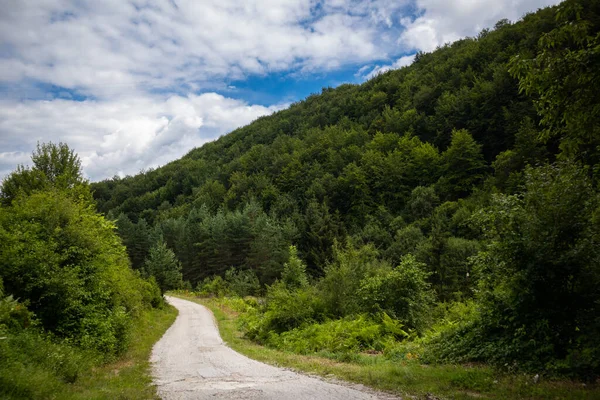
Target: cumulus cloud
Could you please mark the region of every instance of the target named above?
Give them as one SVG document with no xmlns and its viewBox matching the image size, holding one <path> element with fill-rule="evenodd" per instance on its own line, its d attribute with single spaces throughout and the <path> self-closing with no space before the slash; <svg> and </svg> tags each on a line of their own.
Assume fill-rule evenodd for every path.
<svg viewBox="0 0 600 400">
<path fill-rule="evenodd" d="M 393 69 L 398 69 L 413 64 L 415 57 L 415 53 L 410 55 L 402 56 L 393 63 L 389 65 L 377 65 L 372 68 L 368 67 L 364 67 L 358 71 L 357 75 L 365 78 L 366 79 L 370 79 L 375 76 L 386 72 Z M 368 73 L 366 72 L 371 69 Z"/>
<path fill-rule="evenodd" d="M 0 58 L 0 81 L 10 82 L 31 79 L 69 88 L 78 88 L 94 96 L 113 96 L 153 88 L 198 84 L 205 87 L 216 79 L 240 79 L 251 74 L 261 74 L 292 69 L 327 69 L 351 62 L 362 62 L 380 58 L 394 45 L 393 36 L 384 41 L 378 32 L 393 25 L 394 17 L 402 7 L 403 1 L 375 0 L 364 1 L 348 0 L 250 0 L 241 2 L 237 0 L 158 0 L 146 2 L 120 0 L 86 1 L 46 0 L 42 2 L 18 1 L 3 9 L 0 19 L 0 37 L 4 43 L 0 48 L 6 56 Z"/>
<path fill-rule="evenodd" d="M 463 37 L 476 35 L 485 28 L 489 28 L 502 19 L 508 19 L 512 21 L 520 19 L 525 13 L 534 11 L 541 8 L 559 3 L 559 0 L 511 0 L 507 1 L 489 0 L 417 0 L 415 4 L 420 13 L 417 18 L 408 16 L 402 19 L 401 23 L 406 29 L 399 39 L 398 43 L 407 50 L 431 51 L 438 47 Z"/>
<path fill-rule="evenodd" d="M 411 3 L 415 9 L 412 14 L 400 17 L 399 24 L 403 28 L 397 40 L 397 52 L 404 55 L 392 63 L 372 66 L 368 65 L 364 66 L 357 71 L 356 76 L 365 79 L 369 79 L 381 73 L 411 64 L 414 60 L 414 54 L 406 55 L 418 51 L 431 52 L 438 47 L 464 37 L 475 36 L 484 29 L 493 27 L 499 20 L 504 19 L 515 21 L 521 18 L 525 13 L 535 11 L 540 8 L 558 4 L 560 0 L 511 0 L 507 1 L 487 0 L 417 0 Z"/>
<path fill-rule="evenodd" d="M 31 151 L 38 141 L 66 142 L 80 155 L 86 176 L 94 180 L 117 175 L 133 174 L 142 169 L 162 165 L 185 154 L 191 149 L 252 121 L 258 117 L 274 112 L 284 106 L 267 107 L 251 105 L 213 93 L 199 95 L 173 96 L 164 99 L 146 96 L 123 99 L 118 102 L 95 100 L 77 101 L 58 99 L 47 101 L 34 100 L 17 103 L 0 103 L 0 149 L 19 149 L 0 152 L 0 176 L 8 173 L 19 163 L 28 163 Z"/>
</svg>

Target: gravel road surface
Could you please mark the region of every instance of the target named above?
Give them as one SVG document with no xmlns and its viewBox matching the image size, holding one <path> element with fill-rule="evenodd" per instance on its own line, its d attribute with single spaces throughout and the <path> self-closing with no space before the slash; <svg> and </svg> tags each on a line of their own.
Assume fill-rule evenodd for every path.
<svg viewBox="0 0 600 400">
<path fill-rule="evenodd" d="M 164 400 L 187 399 L 275 399 L 309 400 L 330 399 L 357 400 L 368 399 L 396 399 L 389 395 L 368 390 L 360 385 L 338 384 L 264 364 L 248 358 L 234 351 L 225 345 L 220 336 L 212 314 L 209 310 L 199 304 L 173 297 L 167 297 L 168 301 L 180 311 L 175 322 L 153 348 L 152 357 L 154 381 L 158 388 L 159 396 Z"/>
</svg>

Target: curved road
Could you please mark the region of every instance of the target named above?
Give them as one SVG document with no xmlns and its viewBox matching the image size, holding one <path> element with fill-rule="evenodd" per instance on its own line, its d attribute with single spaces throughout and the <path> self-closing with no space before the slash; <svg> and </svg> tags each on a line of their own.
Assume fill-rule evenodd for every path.
<svg viewBox="0 0 600 400">
<path fill-rule="evenodd" d="M 248 358 L 234 351 L 225 345 L 220 336 L 211 312 L 199 304 L 173 297 L 167 297 L 168 301 L 180 311 L 175 322 L 153 348 L 152 357 L 154 381 L 158 388 L 158 394 L 163 400 L 188 399 L 288 399 L 299 400 L 338 399 L 342 400 L 387 399 L 395 398 L 388 395 L 364 389 L 359 385 L 349 386 L 330 383 L 323 380 L 267 365 Z"/>
</svg>

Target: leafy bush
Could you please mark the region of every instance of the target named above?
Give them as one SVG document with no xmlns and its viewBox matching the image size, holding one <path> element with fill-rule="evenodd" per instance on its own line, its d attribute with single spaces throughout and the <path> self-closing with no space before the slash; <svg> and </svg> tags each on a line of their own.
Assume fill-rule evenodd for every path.
<svg viewBox="0 0 600 400">
<path fill-rule="evenodd" d="M 246 334 L 249 338 L 264 341 L 273 333 L 281 333 L 302 326 L 303 324 L 312 323 L 323 319 L 324 311 L 323 304 L 314 288 L 309 287 L 293 291 L 286 288 L 282 282 L 277 282 L 268 288 L 265 303 L 254 313 L 246 313 L 242 318 L 242 327 Z"/>
<path fill-rule="evenodd" d="M 388 264 L 377 259 L 378 252 L 371 244 L 357 248 L 351 243 L 347 243 L 345 247 L 338 245 L 334 246 L 334 261 L 325 268 L 325 275 L 318 283 L 319 294 L 323 301 L 328 317 L 337 318 L 362 312 L 361 307 L 357 293 L 363 280 L 368 277 L 391 268 Z"/>
<path fill-rule="evenodd" d="M 388 272 L 364 279 L 361 284 L 357 294 L 363 309 L 373 313 L 383 312 L 401 321 L 411 329 L 419 329 L 423 328 L 426 311 L 433 300 L 433 296 L 426 281 L 427 274 L 424 270 L 424 264 L 417 262 L 414 256 L 406 255 L 399 266 Z"/>
<path fill-rule="evenodd" d="M 79 375 L 96 363 L 98 355 L 64 343 L 55 343 L 49 336 L 40 334 L 36 329 L 27 329 L 16 332 L 3 332 L 0 342 L 0 392 L 0 397 L 4 399 L 29 399 L 52 398 L 59 393 L 64 385 L 75 381 Z"/>
<path fill-rule="evenodd" d="M 226 281 L 220 276 L 215 276 L 213 278 L 208 277 L 198 284 L 196 290 L 200 296 L 209 296 L 222 297 L 230 293 L 229 287 Z"/>
<path fill-rule="evenodd" d="M 127 342 L 128 318 L 138 315 L 142 308 L 151 306 L 143 302 L 142 292 L 145 285 L 144 281 L 130 269 L 126 253 L 114 231 L 114 225 L 95 213 L 92 207 L 83 200 L 74 201 L 64 192 L 50 190 L 33 193 L 29 196 L 17 196 L 9 207 L 0 207 L 0 276 L 4 282 L 6 292 L 28 302 L 28 307 L 36 316 L 44 329 L 83 345 L 98 349 L 108 354 L 115 354 L 124 349 Z"/>
<path fill-rule="evenodd" d="M 0 287 L 0 333 L 7 329 L 21 329 L 29 327 L 32 323 L 33 315 L 24 305 L 18 302 L 11 296 L 4 297 L 1 285 Z"/>
<path fill-rule="evenodd" d="M 225 273 L 225 280 L 231 293 L 241 297 L 257 295 L 260 291 L 260 283 L 256 273 L 252 270 L 243 270 L 232 268 Z"/>
<path fill-rule="evenodd" d="M 363 314 L 357 316 L 327 321 L 320 323 L 307 324 L 289 331 L 278 334 L 273 334 L 268 337 L 267 344 L 276 348 L 302 354 L 309 354 L 318 352 L 330 357 L 338 359 L 340 355 L 372 351 L 380 352 L 397 344 L 399 340 L 408 336 L 399 321 L 395 320 L 384 314 L 375 317 Z"/>
</svg>

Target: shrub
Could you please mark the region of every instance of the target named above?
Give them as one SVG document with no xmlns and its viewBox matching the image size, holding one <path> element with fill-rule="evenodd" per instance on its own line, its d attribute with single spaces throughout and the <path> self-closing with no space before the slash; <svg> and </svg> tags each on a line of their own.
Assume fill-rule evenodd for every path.
<svg viewBox="0 0 600 400">
<path fill-rule="evenodd" d="M 324 312 L 322 303 L 315 289 L 310 287 L 293 291 L 286 288 L 282 282 L 277 282 L 268 288 L 265 303 L 256 313 L 248 314 L 243 317 L 243 328 L 247 336 L 252 339 L 257 339 L 261 341 L 265 341 L 271 333 L 281 333 L 298 327 L 304 324 L 315 322 L 323 319 Z"/>
<path fill-rule="evenodd" d="M 222 297 L 230 293 L 229 287 L 226 281 L 220 276 L 211 277 L 213 278 L 208 277 L 198 284 L 196 290 L 200 296 L 209 296 Z"/>
<path fill-rule="evenodd" d="M 241 297 L 257 295 L 260 291 L 260 283 L 256 273 L 252 270 L 243 270 L 232 268 L 225 273 L 225 280 L 231 293 Z"/>
<path fill-rule="evenodd" d="M 426 281 L 427 275 L 423 270 L 424 265 L 420 263 L 411 255 L 406 255 L 400 265 L 389 272 L 364 279 L 361 283 L 357 295 L 363 309 L 373 313 L 384 312 L 395 318 L 400 320 L 410 328 L 415 329 L 421 329 L 424 324 L 425 313 L 432 302 L 433 296 Z"/>
<path fill-rule="evenodd" d="M 353 317 L 349 317 L 320 323 L 309 324 L 278 335 L 270 336 L 269 344 L 283 350 L 287 350 L 302 354 L 306 354 L 318 352 L 343 353 L 356 353 L 370 350 L 377 351 L 382 351 L 392 343 L 408 335 L 402 328 L 402 325 L 385 314 L 375 318 L 364 314 Z"/>
<path fill-rule="evenodd" d="M 335 261 L 325 268 L 325 275 L 320 281 L 318 285 L 319 292 L 322 299 L 328 316 L 334 318 L 342 317 L 360 312 L 361 308 L 358 297 L 356 295 L 363 279 L 390 268 L 388 264 L 377 259 L 378 254 L 376 249 L 370 244 L 356 249 L 351 242 L 344 247 L 337 245 L 334 248 Z"/>
<path fill-rule="evenodd" d="M 125 250 L 114 231 L 114 225 L 96 213 L 85 200 L 73 200 L 66 193 L 50 190 L 35 193 L 28 196 L 17 196 L 8 207 L 0 207 L 0 276 L 3 280 L 6 292 L 26 302 L 43 328 L 59 336 L 87 346 L 111 353 L 122 351 L 127 340 L 127 317 L 137 316 L 142 308 L 151 306 L 143 301 L 142 290 L 145 285 L 144 281 L 131 270 Z"/>
</svg>

